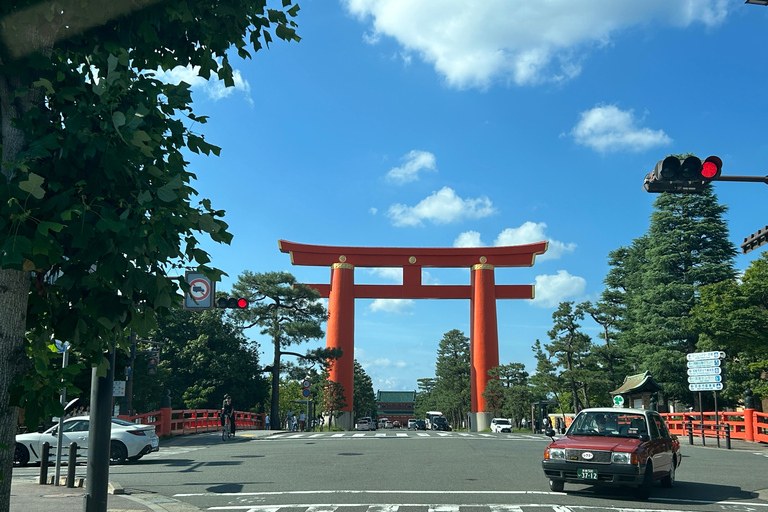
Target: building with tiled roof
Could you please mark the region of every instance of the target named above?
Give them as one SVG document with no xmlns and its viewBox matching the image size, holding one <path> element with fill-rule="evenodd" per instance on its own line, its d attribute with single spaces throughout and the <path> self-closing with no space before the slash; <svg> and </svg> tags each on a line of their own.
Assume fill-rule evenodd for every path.
<svg viewBox="0 0 768 512">
<path fill-rule="evenodd" d="M 398 421 L 402 426 L 406 427 L 409 419 L 414 418 L 414 410 L 416 391 L 378 391 L 376 401 L 378 418 L 388 418 L 391 422 Z"/>
</svg>

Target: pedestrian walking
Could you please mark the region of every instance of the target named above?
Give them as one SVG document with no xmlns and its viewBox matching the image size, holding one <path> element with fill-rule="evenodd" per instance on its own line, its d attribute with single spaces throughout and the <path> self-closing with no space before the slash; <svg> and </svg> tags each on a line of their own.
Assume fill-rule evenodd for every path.
<svg viewBox="0 0 768 512">
<path fill-rule="evenodd" d="M 298 425 L 300 431 L 305 431 L 305 425 L 306 417 L 304 412 L 303 412 L 299 414 Z"/>
<path fill-rule="evenodd" d="M 269 414 L 266 414 L 265 417 L 265 430 L 270 430 L 270 418 Z"/>
</svg>

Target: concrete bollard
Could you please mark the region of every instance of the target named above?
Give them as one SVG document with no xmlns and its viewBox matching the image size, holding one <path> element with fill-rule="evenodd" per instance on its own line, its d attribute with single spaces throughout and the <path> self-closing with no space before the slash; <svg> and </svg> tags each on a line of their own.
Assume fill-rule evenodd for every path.
<svg viewBox="0 0 768 512">
<path fill-rule="evenodd" d="M 77 451 L 78 447 L 76 442 L 72 442 L 69 447 L 68 456 L 68 462 L 66 482 L 66 487 L 71 488 L 75 488 L 75 477 L 77 462 Z"/>
<path fill-rule="evenodd" d="M 42 446 L 40 473 L 39 480 L 39 484 L 43 485 L 47 484 L 48 469 L 49 459 L 50 445 L 48 442 L 44 442 Z"/>
</svg>

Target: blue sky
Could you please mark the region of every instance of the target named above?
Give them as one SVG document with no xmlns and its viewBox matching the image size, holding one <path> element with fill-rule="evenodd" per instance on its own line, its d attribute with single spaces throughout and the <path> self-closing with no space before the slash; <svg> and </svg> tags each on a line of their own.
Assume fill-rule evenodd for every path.
<svg viewBox="0 0 768 512">
<path fill-rule="evenodd" d="M 534 372 L 533 342 L 545 342 L 559 301 L 597 300 L 602 292 L 608 253 L 645 233 L 656 196 L 642 191 L 642 179 L 666 154 L 687 152 L 723 158 L 723 174 L 765 175 L 768 53 L 768 8 L 745 4 L 740 0 L 549 0 L 485 0 L 478 2 L 447 0 L 303 0 L 297 21 L 301 43 L 276 42 L 247 62 L 233 57 L 238 85 L 229 89 L 196 77 L 193 69 L 176 69 L 164 78 L 192 82 L 196 114 L 211 116 L 208 124 L 194 128 L 223 150 L 219 158 L 190 155 L 190 169 L 199 176 L 194 188 L 225 213 L 235 240 L 228 246 L 205 243 L 215 265 L 230 275 L 217 288 L 227 291 L 241 272 L 290 271 L 300 282 L 329 282 L 328 268 L 294 267 L 278 249 L 278 239 L 322 245 L 402 247 L 438 247 L 511 245 L 548 240 L 550 249 L 532 268 L 497 268 L 497 284 L 536 284 L 536 299 L 498 301 L 500 363 L 521 362 Z M 355 356 L 373 380 L 375 390 L 415 390 L 418 378 L 433 377 L 438 343 L 444 333 L 454 328 L 469 334 L 469 302 L 456 300 L 388 301 L 356 300 Z M 760 198 L 768 191 L 759 183 L 717 183 L 716 194 L 730 208 L 726 218 L 734 245 L 768 223 Z M 445 284 L 469 284 L 468 270 L 431 268 L 424 281 Z M 400 278 L 389 271 L 355 269 L 356 283 L 396 283 Z M 744 270 L 760 251 L 736 258 L 737 268 Z M 598 327 L 585 319 L 583 328 L 597 340 Z M 252 333 L 268 354 L 270 344 Z M 301 352 L 322 342 L 296 347 Z"/>
</svg>

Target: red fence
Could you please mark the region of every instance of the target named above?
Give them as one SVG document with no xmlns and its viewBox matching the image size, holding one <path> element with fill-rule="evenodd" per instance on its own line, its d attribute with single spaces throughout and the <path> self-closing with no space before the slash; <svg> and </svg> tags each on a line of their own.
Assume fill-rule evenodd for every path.
<svg viewBox="0 0 768 512">
<path fill-rule="evenodd" d="M 671 433 L 683 436 L 688 435 L 687 424 L 691 421 L 699 436 L 703 432 L 706 437 L 716 437 L 718 420 L 722 430 L 724 424 L 728 430 L 731 439 L 739 439 L 764 443 L 768 443 L 768 413 L 760 412 L 753 409 L 747 409 L 739 412 L 719 412 L 716 417 L 716 412 L 706 412 L 702 413 L 696 412 L 674 413 L 661 413 L 665 418 L 668 427 Z M 700 428 L 703 419 L 704 430 Z"/>
<path fill-rule="evenodd" d="M 219 414 L 220 410 L 216 409 L 174 410 L 166 407 L 157 411 L 132 416 L 122 415 L 119 418 L 136 423 L 152 425 L 156 425 L 156 432 L 160 435 L 182 435 L 221 430 Z M 238 430 L 259 429 L 264 429 L 264 414 L 239 411 L 235 411 L 235 425 Z"/>
</svg>

